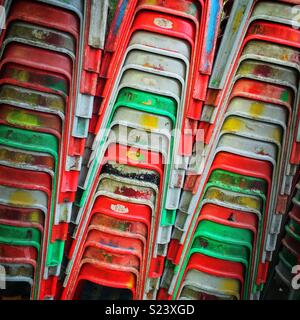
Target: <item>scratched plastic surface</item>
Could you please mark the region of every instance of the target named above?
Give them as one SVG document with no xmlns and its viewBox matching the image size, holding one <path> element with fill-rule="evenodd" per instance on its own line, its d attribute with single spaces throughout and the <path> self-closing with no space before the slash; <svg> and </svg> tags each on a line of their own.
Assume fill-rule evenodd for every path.
<svg viewBox="0 0 300 320">
<path fill-rule="evenodd" d="M 3 265 L 6 271 L 6 274 L 11 277 L 15 277 L 20 276 L 25 277 L 29 277 L 33 278 L 34 272 L 33 268 L 31 265 L 21 264 L 11 264 L 5 263 L 1 265 Z"/>
<path fill-rule="evenodd" d="M 40 152 L 49 153 L 54 158 L 57 164 L 57 156 L 58 142 L 56 138 L 51 135 L 28 130 L 23 130 L 16 128 L 0 125 L 0 139 L 1 143 L 14 148 Z"/>
<path fill-rule="evenodd" d="M 298 30 L 279 24 L 275 24 L 270 22 L 262 21 L 254 21 L 250 26 L 246 38 L 254 38 L 260 40 L 264 40 L 281 44 L 287 45 L 293 47 L 299 48 L 300 34 Z"/>
<path fill-rule="evenodd" d="M 52 1 L 47 1 L 47 5 L 40 3 L 43 1 L 35 1 L 29 4 L 26 0 L 18 1 L 13 1 L 10 11 L 8 22 L 9 23 L 12 21 L 25 21 L 34 24 L 48 27 L 59 30 L 65 31 L 72 34 L 77 38 L 79 34 L 79 23 L 78 19 L 74 13 L 49 5 Z M 57 1 L 63 4 L 68 2 L 67 1 Z"/>
<path fill-rule="evenodd" d="M 220 293 L 221 295 L 233 297 L 230 299 L 240 299 L 240 285 L 238 281 L 234 279 L 229 279 L 218 277 L 214 277 L 203 272 L 196 270 L 189 270 L 184 281 L 185 284 L 193 285 L 198 287 L 201 291 L 201 289 L 212 294 L 216 294 Z"/>
<path fill-rule="evenodd" d="M 189 257 L 195 253 L 200 253 L 212 257 L 225 260 L 242 263 L 247 269 L 248 265 L 249 254 L 245 248 L 241 246 L 237 246 L 230 244 L 221 242 L 207 237 L 199 232 L 199 236 L 195 238 L 192 246 L 189 252 Z"/>
<path fill-rule="evenodd" d="M 261 179 L 257 179 L 220 170 L 214 170 L 211 175 L 209 179 L 206 187 L 207 193 L 205 191 L 204 201 L 215 201 L 219 203 L 221 199 L 219 198 L 224 198 L 223 202 L 229 202 L 230 196 L 229 198 L 227 192 L 227 199 L 221 196 L 228 191 L 232 192 L 233 194 L 237 194 L 237 199 L 244 199 L 249 203 L 254 198 L 250 198 L 253 196 L 257 197 L 261 199 L 263 205 L 262 212 L 257 215 L 260 216 L 265 214 L 266 203 L 267 187 L 267 182 Z M 211 190 L 215 190 L 216 194 L 216 200 L 214 200 L 206 194 L 213 191 Z M 241 203 L 237 204 L 237 201 L 232 201 L 232 206 L 241 205 Z M 216 192 L 216 190 L 220 190 L 221 193 Z M 250 196 L 248 199 L 247 196 Z"/>
<path fill-rule="evenodd" d="M 77 293 L 75 294 L 75 298 L 80 291 L 81 281 L 87 281 L 85 280 L 91 281 L 99 285 L 109 286 L 114 288 L 125 289 L 132 291 L 133 298 L 135 297 L 136 285 L 135 276 L 131 273 L 126 272 L 117 270 L 108 269 L 88 263 L 84 263 L 80 271 L 79 280 L 77 284 Z M 118 279 L 118 281 L 115 280 Z"/>
<path fill-rule="evenodd" d="M 45 192 L 34 190 L 29 190 L 12 188 L 8 187 L 0 186 L 0 203 L 4 205 L 8 205 L 15 206 L 23 208 L 32 208 L 42 210 L 45 215 L 47 214 L 48 202 L 47 196 Z"/>
<path fill-rule="evenodd" d="M 242 116 L 246 118 L 251 118 L 257 120 L 264 121 L 270 123 L 280 124 L 284 129 L 286 129 L 288 118 L 288 113 L 286 109 L 282 107 L 275 105 L 253 100 L 246 99 L 237 97 L 232 100 L 229 105 L 226 112 L 227 115 L 235 115 Z"/>
<path fill-rule="evenodd" d="M 250 79 L 239 79 L 235 84 L 232 91 L 232 97 L 236 96 L 245 97 L 251 99 L 280 105 L 285 106 L 290 110 L 292 109 L 293 97 L 293 91 L 289 88 L 281 85 L 266 83 L 268 82 L 262 82 Z"/>
<path fill-rule="evenodd" d="M 122 270 L 125 266 L 127 270 L 131 270 L 131 268 L 133 272 L 138 272 L 140 267 L 140 263 L 139 259 L 135 256 L 133 255 L 123 254 L 111 252 L 108 251 L 103 249 L 92 247 L 88 247 L 85 252 L 83 256 L 83 259 L 89 259 L 93 261 L 95 261 L 95 263 L 99 262 L 103 263 L 103 265 L 109 267 L 107 268 L 112 268 L 113 266 Z"/>
<path fill-rule="evenodd" d="M 217 223 L 206 220 L 200 222 L 195 233 L 194 238 L 196 239 L 199 237 L 204 237 L 220 243 L 232 245 L 233 247 L 237 247 L 245 248 L 248 255 L 251 254 L 253 237 L 252 233 L 248 230 L 230 227 L 230 226 L 221 225 Z M 205 241 L 200 245 L 205 248 Z"/>
<path fill-rule="evenodd" d="M 8 262 L 13 260 L 11 259 L 15 259 L 15 262 L 19 262 L 24 261 L 23 259 L 29 260 L 31 264 L 35 267 L 37 258 L 37 253 L 35 248 L 30 246 L 26 247 L 27 246 L 18 246 L 12 245 L 0 244 L 0 261 L 4 262 Z"/>
<path fill-rule="evenodd" d="M 144 130 L 118 124 L 117 124 L 112 127 L 107 140 L 107 144 L 115 143 L 132 146 L 138 148 L 146 150 L 153 150 L 154 152 L 158 152 L 162 153 L 164 158 L 163 163 L 166 164 L 168 163 L 169 145 L 169 141 L 167 137 L 159 134 L 152 131 L 148 132 Z"/>
<path fill-rule="evenodd" d="M 26 170 L 32 170 L 43 171 L 47 172 L 53 176 L 54 174 L 54 163 L 53 158 L 46 154 L 42 153 L 28 152 L 24 150 L 17 150 L 2 146 L 0 148 L 0 163 L 9 166 L 14 166 L 18 168 L 22 168 Z"/>
<path fill-rule="evenodd" d="M 288 116 L 288 112 L 285 108 L 278 106 L 270 104 L 262 103 L 258 101 L 248 100 L 246 99 L 234 98 L 230 103 L 226 112 L 226 116 L 235 115 L 254 120 L 263 121 L 269 123 L 277 124 L 281 126 L 284 132 L 287 130 Z"/>
<path fill-rule="evenodd" d="M 144 187 L 137 186 L 133 184 L 131 185 L 130 185 L 105 178 L 105 179 L 101 180 L 99 184 L 98 189 L 99 191 L 104 190 L 119 195 L 130 198 L 143 200 L 145 201 L 149 201 L 154 204 L 156 196 L 155 193 L 152 189 Z"/>
<path fill-rule="evenodd" d="M 297 14 L 300 10 L 297 6 L 293 6 L 292 4 L 276 2 L 266 1 L 261 1 L 256 4 L 252 13 L 252 17 L 258 19 L 269 20 L 287 24 L 291 25 L 292 23 L 299 24 L 299 20 L 297 20 Z"/>
<path fill-rule="evenodd" d="M 172 128 L 172 124 L 170 119 L 166 117 L 151 114 L 140 111 L 122 107 L 119 107 L 114 114 L 113 121 L 119 123 L 143 129 L 148 131 L 152 130 L 170 137 L 171 139 L 171 134 L 170 132 Z"/>
<path fill-rule="evenodd" d="M 235 209 L 249 211 L 255 213 L 260 217 L 262 213 L 263 208 L 263 204 L 261 198 L 257 196 L 246 195 L 242 195 L 239 193 L 214 187 L 210 187 L 206 192 L 203 198 L 209 201 L 222 204 L 227 204 L 227 206 L 231 204 Z"/>
<path fill-rule="evenodd" d="M 221 130 L 222 133 L 234 133 L 254 139 L 259 140 L 271 142 L 275 144 L 280 148 L 282 141 L 282 132 L 281 128 L 277 125 L 266 123 L 262 123 L 258 121 L 253 120 L 239 117 L 235 116 L 229 116 L 225 120 Z"/>
<path fill-rule="evenodd" d="M 173 79 L 140 71 L 131 69 L 124 72 L 123 76 L 120 83 L 120 87 L 128 87 L 153 93 L 173 98 L 179 103 L 182 92 L 181 86 L 179 82 Z"/>
<path fill-rule="evenodd" d="M 176 120 L 177 106 L 175 101 L 169 98 L 162 96 L 151 93 L 153 92 L 148 92 L 140 91 L 128 88 L 124 88 L 126 89 L 121 90 L 118 96 L 118 99 L 114 108 L 115 109 L 121 106 L 126 106 L 124 107 L 132 108 L 146 112 L 163 115 L 169 117 L 175 125 Z"/>
<path fill-rule="evenodd" d="M 241 63 L 238 69 L 236 74 L 236 78 L 244 77 L 256 79 L 262 81 L 288 86 L 294 89 L 294 91 L 297 91 L 297 86 L 298 76 L 297 72 L 293 69 L 286 68 L 282 66 L 270 63 L 264 61 L 250 60 L 244 60 L 243 54 L 240 59 L 245 61 Z"/>
<path fill-rule="evenodd" d="M 20 43 L 12 42 L 5 49 L 2 62 L 5 63 L 12 63 L 24 66 L 31 68 L 45 71 L 53 74 L 53 73 L 63 77 L 68 80 L 69 85 L 72 81 L 72 73 L 73 67 L 72 62 L 66 55 L 58 54 L 57 52 L 45 50 L 37 47 L 28 46 Z M 28 56 L 32 57 L 28 60 Z"/>
<path fill-rule="evenodd" d="M 13 64 L 8 64 L 2 69 L 1 74 L 1 79 L 7 79 L 14 80 L 25 85 L 33 85 L 39 87 L 42 89 L 54 90 L 53 91 L 64 96 L 68 96 L 68 84 L 65 78 L 61 76 L 54 74 L 50 74 L 47 72 L 41 70 L 31 69 L 25 66 L 21 66 Z"/>
<path fill-rule="evenodd" d="M 113 197 L 103 196 L 98 196 L 94 204 L 93 209 L 92 215 L 99 213 L 105 214 L 105 215 L 116 218 L 116 219 L 129 222 L 138 221 L 144 224 L 150 229 L 151 212 L 151 208 L 146 205 L 132 202 L 125 201 L 118 199 L 114 199 Z"/>
<path fill-rule="evenodd" d="M 218 143 L 218 151 L 225 151 L 236 154 L 241 155 L 248 156 L 252 158 L 260 159 L 270 161 L 274 165 L 276 164 L 277 154 L 277 148 L 274 144 L 266 142 L 248 138 L 232 134 L 225 134 L 221 136 L 221 137 Z"/>
<path fill-rule="evenodd" d="M 166 75 L 177 78 L 183 83 L 186 76 L 186 65 L 181 60 L 144 51 L 133 50 L 128 53 L 125 62 L 125 67 L 129 68 L 130 67 L 143 69 L 149 72 L 153 72 L 159 74 Z"/>
<path fill-rule="evenodd" d="M 85 245 L 87 246 L 101 248 L 107 251 L 125 254 L 129 255 L 133 255 L 139 258 L 139 264 L 143 263 L 143 255 L 144 245 L 140 240 L 129 237 L 122 236 L 110 233 L 106 230 L 105 232 L 96 226 L 98 225 L 89 225 L 89 232 L 86 241 Z"/>
<path fill-rule="evenodd" d="M 42 233 L 43 231 L 44 220 L 44 216 L 41 211 L 36 209 L 24 208 L 8 206 L 0 205 L 0 220 L 2 224 L 16 223 L 21 222 L 21 223 L 25 223 L 29 226 L 30 225 L 34 226 L 40 230 Z"/>
<path fill-rule="evenodd" d="M 209 220 L 217 223 L 234 227 L 251 230 L 254 234 L 254 238 L 256 238 L 257 230 L 259 223 L 258 219 L 256 215 L 252 213 L 238 210 L 213 204 L 207 203 L 202 207 L 201 214 L 199 217 L 199 221 L 205 220 Z"/>
<path fill-rule="evenodd" d="M 159 186 L 160 181 L 160 177 L 157 172 L 141 168 L 135 168 L 135 167 L 122 164 L 115 163 L 115 162 L 110 161 L 104 165 L 102 171 L 102 173 L 106 173 L 108 174 L 115 175 L 126 178 L 139 180 L 151 183 L 153 183 Z"/>
<path fill-rule="evenodd" d="M 211 174 L 209 179 L 209 183 L 215 184 L 221 187 L 225 185 L 233 191 L 238 191 L 238 190 L 242 193 L 250 193 L 258 195 L 264 197 L 263 195 L 267 193 L 267 186 L 264 180 L 237 174 L 228 171 L 218 170 L 214 170 Z"/>
<path fill-rule="evenodd" d="M 8 124 L 15 127 L 19 127 L 23 129 L 26 129 L 39 131 L 52 134 L 60 139 L 61 139 L 62 127 L 61 119 L 54 114 L 44 113 L 28 109 L 24 109 L 17 106 L 17 108 L 13 105 L 2 105 L 1 110 L 2 108 L 0 122 L 4 124 Z"/>
<path fill-rule="evenodd" d="M 64 120 L 65 106 L 65 102 L 63 98 L 57 95 L 47 93 L 29 89 L 8 85 L 3 85 L 0 89 L 0 99 L 1 103 L 9 104 L 34 110 L 37 110 L 52 113 L 59 115 Z"/>
<path fill-rule="evenodd" d="M 164 35 L 160 34 L 151 33 L 146 31 L 136 31 L 133 35 L 130 41 L 129 46 L 136 45 L 141 45 L 159 49 L 165 51 L 167 55 L 173 56 L 172 52 L 181 55 L 183 60 L 189 61 L 191 54 L 191 49 L 189 44 L 187 41 L 181 40 Z"/>
<path fill-rule="evenodd" d="M 141 222 L 137 221 L 130 221 L 126 220 L 126 215 L 122 220 L 115 217 L 104 215 L 106 214 L 95 214 L 91 221 L 91 225 L 95 225 L 104 231 L 116 232 L 121 235 L 123 234 L 132 237 L 142 239 L 142 240 L 147 239 L 148 233 L 147 226 Z"/>
<path fill-rule="evenodd" d="M 144 10 L 137 13 L 133 22 L 132 29 L 135 30 L 148 30 L 154 33 L 165 34 L 169 36 L 174 37 L 188 41 L 193 48 L 194 46 L 196 29 L 194 23 L 188 19 L 184 19 L 180 17 L 174 15 L 170 15 L 160 12 L 148 11 Z"/>
<path fill-rule="evenodd" d="M 73 59 L 75 59 L 76 44 L 74 38 L 67 34 L 51 29 L 29 24 L 21 22 L 15 22 L 10 24 L 4 43 L 1 54 L 2 54 L 4 48 L 7 43 L 14 41 L 39 47 L 67 54 Z"/>
<path fill-rule="evenodd" d="M 202 291 L 197 287 L 190 285 L 185 285 L 180 295 L 179 300 L 196 300 L 194 301 L 203 300 L 234 300 L 235 298 L 231 296 L 229 296 L 223 295 L 219 293 L 217 294 L 207 293 L 203 291 Z"/>
<path fill-rule="evenodd" d="M 261 41 L 256 41 L 252 40 L 246 45 L 243 53 L 246 57 L 257 60 L 265 60 L 270 62 L 277 63 L 284 66 L 289 66 L 295 68 L 300 73 L 300 54 L 299 50 L 284 46 Z"/>
<path fill-rule="evenodd" d="M 163 11 L 167 9 L 168 10 L 172 10 L 175 14 L 182 15 L 186 15 L 190 16 L 190 18 L 194 20 L 195 19 L 199 20 L 199 12 L 200 10 L 199 5 L 200 1 L 195 1 L 189 0 L 185 1 L 181 0 L 163 0 L 165 1 L 159 0 L 139 0 L 138 2 L 138 6 L 144 8 L 150 9 L 152 8 L 153 10 L 158 9 Z"/>
<path fill-rule="evenodd" d="M 209 274 L 215 276 L 219 277 L 237 279 L 241 284 L 242 287 L 244 283 L 244 269 L 242 264 L 235 262 L 224 260 L 222 260 L 204 255 L 199 253 L 194 253 L 191 257 L 187 266 L 186 272 L 192 269 L 195 269 Z"/>
<path fill-rule="evenodd" d="M 25 246 L 31 246 L 35 248 L 38 252 L 40 251 L 41 235 L 39 231 L 35 229 L 31 228 L 16 227 L 10 226 L 0 225 L 0 242 L 4 244 L 18 245 Z"/>
</svg>

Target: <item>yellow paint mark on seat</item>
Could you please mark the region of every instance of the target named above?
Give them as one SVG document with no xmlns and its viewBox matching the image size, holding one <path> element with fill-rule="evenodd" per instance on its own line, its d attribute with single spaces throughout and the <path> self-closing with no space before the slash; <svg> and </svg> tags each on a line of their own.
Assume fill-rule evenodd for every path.
<svg viewBox="0 0 300 320">
<path fill-rule="evenodd" d="M 22 205 L 20 204 L 31 205 L 36 204 L 36 200 L 34 199 L 29 191 L 22 190 L 18 190 L 12 193 L 9 200 L 14 204 L 17 204 Z"/>
<path fill-rule="evenodd" d="M 157 128 L 158 126 L 158 117 L 157 117 L 150 115 L 142 115 L 140 119 L 140 123 L 143 127 L 148 128 Z"/>
<path fill-rule="evenodd" d="M 244 122 L 242 120 L 234 118 L 227 118 L 224 123 L 222 129 L 224 131 L 232 131 L 234 132 L 239 131 L 245 127 Z"/>
<path fill-rule="evenodd" d="M 258 117 L 263 114 L 264 110 L 264 108 L 265 108 L 263 103 L 255 102 L 251 104 L 250 111 L 251 115 L 255 117 Z"/>
</svg>

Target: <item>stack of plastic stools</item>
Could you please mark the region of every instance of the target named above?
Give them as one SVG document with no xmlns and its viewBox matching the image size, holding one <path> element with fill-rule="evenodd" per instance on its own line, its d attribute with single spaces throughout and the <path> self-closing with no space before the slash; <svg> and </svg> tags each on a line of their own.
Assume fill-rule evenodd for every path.
<svg viewBox="0 0 300 320">
<path fill-rule="evenodd" d="M 108 68 L 99 81 L 99 88 L 103 85 L 102 98 L 98 118 L 95 122 L 95 138 L 92 146 L 84 184 L 78 195 L 76 218 L 77 225 L 74 235 L 74 240 L 69 256 L 70 260 L 64 285 L 63 299 L 80 299 L 89 298 L 100 299 L 108 296 L 115 300 L 124 297 L 132 299 L 155 299 L 157 294 L 173 225 L 174 225 L 185 172 L 186 156 L 178 151 L 182 144 L 183 129 L 189 112 L 188 103 L 193 85 L 202 77 L 203 81 L 201 89 L 205 91 L 209 77 L 198 72 L 201 55 L 201 40 L 206 29 L 206 16 L 210 10 L 219 16 L 220 10 L 219 1 L 208 3 L 197 1 L 138 1 L 120 2 L 112 29 L 108 37 L 103 60 L 103 69 Z M 139 251 L 128 253 L 127 242 L 137 238 L 136 231 L 141 224 L 147 233 L 143 233 L 143 241 L 139 240 Z M 91 232 L 106 239 L 100 247 L 90 242 Z M 215 33 L 210 35 L 211 52 L 213 55 Z M 107 227 L 102 220 L 106 216 L 111 221 Z M 92 298 L 88 292 L 92 286 L 94 294 Z M 129 229 L 123 230 L 124 220 Z M 132 261 L 126 265 L 123 261 Z M 115 272 L 119 275 L 116 281 Z M 113 37 L 118 29 L 117 37 Z M 208 62 L 212 61 L 212 55 Z"/>
<path fill-rule="evenodd" d="M 282 216 L 291 187 L 291 180 L 296 172 L 299 154 L 293 151 L 297 147 L 299 114 L 298 106 L 299 98 L 299 45 L 300 33 L 294 26 L 293 5 L 282 2 L 256 1 L 250 3 L 247 19 L 240 21 L 240 28 L 245 34 L 238 33 L 239 40 L 235 54 L 230 62 L 225 62 L 232 67 L 221 91 L 208 91 L 207 101 L 214 103 L 204 107 L 199 128 L 204 130 L 204 149 L 197 174 L 187 179 L 187 190 L 183 192 L 168 255 L 170 263 L 169 272 L 175 275 L 166 274 L 162 284 L 165 289 L 169 286 L 168 295 L 179 299 L 186 287 L 185 281 L 189 276 L 189 264 L 195 252 L 227 261 L 240 262 L 243 266 L 242 280 L 239 280 L 239 297 L 246 299 L 258 299 L 263 288 L 281 224 Z M 243 4 L 235 3 L 227 25 L 230 31 L 237 10 Z M 198 292 L 208 292 L 195 279 L 194 290 L 199 285 Z M 217 290 L 216 298 L 222 296 L 222 292 Z M 225 54 L 221 46 L 219 55 Z M 223 246 L 222 255 L 219 251 L 219 246 Z M 228 280 L 225 273 L 221 277 Z M 211 270 L 207 273 L 213 274 Z"/>
<path fill-rule="evenodd" d="M 1 32 L 0 71 L 0 101 L 1 105 L 0 130 L 1 149 L 0 154 L 0 195 L 1 237 L 0 244 L 2 249 L 0 259 L 5 262 L 6 273 L 10 284 L 7 294 L 12 295 L 14 286 L 18 292 L 27 292 L 20 297 L 35 299 L 55 299 L 57 288 L 57 283 L 61 270 L 65 242 L 71 215 L 71 210 L 76 191 L 86 135 L 77 135 L 78 123 L 89 125 L 89 118 L 80 117 L 78 101 L 82 101 L 79 84 L 82 68 L 84 22 L 83 18 L 90 1 L 85 4 L 81 1 L 20 1 L 5 1 L 7 12 L 6 28 Z"/>
</svg>

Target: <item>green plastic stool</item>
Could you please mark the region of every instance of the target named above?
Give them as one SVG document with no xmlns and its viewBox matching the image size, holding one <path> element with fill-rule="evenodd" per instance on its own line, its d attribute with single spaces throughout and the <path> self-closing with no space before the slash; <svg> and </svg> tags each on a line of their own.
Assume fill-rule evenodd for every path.
<svg viewBox="0 0 300 320">
<path fill-rule="evenodd" d="M 57 139 L 53 136 L 49 134 L 43 133 L 6 126 L 0 124 L 0 143 L 13 148 L 32 151 L 39 152 L 47 153 L 54 157 L 55 163 L 55 172 L 57 172 L 58 160 L 58 143 Z M 64 246 L 64 242 L 60 241 L 56 241 L 52 244 L 49 240 L 48 251 L 50 254 L 47 254 L 46 265 L 49 266 L 53 266 L 55 262 L 53 261 L 58 261 L 62 262 L 62 256 L 61 251 L 63 251 Z M 55 197 L 53 192 L 51 204 L 50 219 L 49 230 L 50 228 L 49 239 L 50 239 L 51 232 L 53 224 L 54 213 L 54 209 Z M 55 173 L 53 184 L 53 190 L 56 190 L 56 184 L 57 182 Z M 58 256 L 52 256 L 51 257 L 51 253 L 60 252 Z M 59 250 L 56 249 L 60 246 Z M 51 248 L 53 246 L 56 248 Z"/>
<path fill-rule="evenodd" d="M 36 298 L 37 292 L 37 285 L 39 282 L 39 277 L 40 267 L 39 269 L 40 257 L 41 235 L 37 229 L 11 226 L 4 225 L 0 225 L 0 243 L 17 246 L 30 246 L 34 247 L 37 251 L 37 256 L 38 258 L 36 272 L 36 282 L 34 294 L 34 298 Z"/>
</svg>

